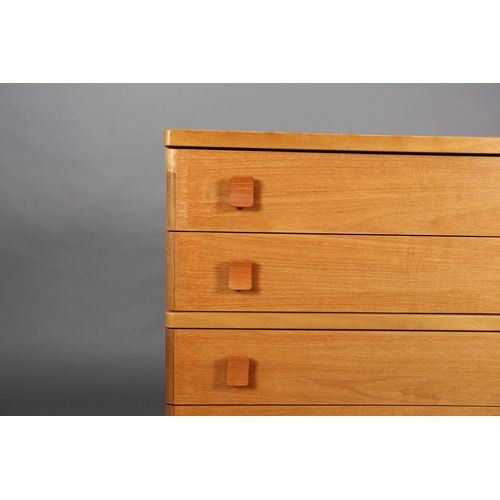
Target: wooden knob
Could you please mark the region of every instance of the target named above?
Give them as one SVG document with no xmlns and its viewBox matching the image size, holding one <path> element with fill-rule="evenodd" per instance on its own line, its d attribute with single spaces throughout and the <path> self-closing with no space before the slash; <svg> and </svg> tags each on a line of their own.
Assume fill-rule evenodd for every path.
<svg viewBox="0 0 500 500">
<path fill-rule="evenodd" d="M 236 176 L 231 178 L 230 185 L 230 206 L 238 208 L 248 208 L 253 206 L 254 202 L 254 181 L 253 177 Z"/>
<path fill-rule="evenodd" d="M 249 373 L 250 361 L 248 357 L 227 357 L 227 371 L 226 382 L 228 386 L 241 387 L 248 386 L 249 380 Z"/>
<path fill-rule="evenodd" d="M 249 290 L 252 288 L 252 260 L 231 260 L 229 263 L 229 288 L 236 291 Z"/>
</svg>

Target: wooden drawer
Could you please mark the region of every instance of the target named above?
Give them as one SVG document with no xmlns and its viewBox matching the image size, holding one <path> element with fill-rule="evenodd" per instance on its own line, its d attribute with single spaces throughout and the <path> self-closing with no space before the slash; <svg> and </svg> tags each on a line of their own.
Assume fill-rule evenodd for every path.
<svg viewBox="0 0 500 500">
<path fill-rule="evenodd" d="M 476 332 L 403 332 L 253 330 L 168 330 L 168 343 L 171 350 L 170 367 L 173 372 L 169 379 L 167 403 L 179 405 L 439 405 L 500 406 L 500 333 Z M 243 387 L 228 387 L 226 377 L 227 357 L 248 357 L 250 361 L 248 386 Z"/>
<path fill-rule="evenodd" d="M 166 404 L 166 414 L 173 416 L 434 416 L 438 415 L 445 416 L 500 416 L 500 407 L 446 406 L 432 406 L 428 405 L 416 406 L 407 405 L 403 406 L 380 405 L 376 406 L 370 405 L 269 405 L 215 405 L 211 406 L 201 405 L 182 405 L 175 406 Z"/>
<path fill-rule="evenodd" d="M 171 273 L 175 276 L 170 288 L 171 310 L 184 311 L 280 311 L 331 312 L 450 313 L 498 313 L 500 308 L 500 238 L 444 237 L 259 234 L 186 233 L 170 233 Z M 229 264 L 231 260 L 251 260 L 251 289 L 236 291 L 229 289 Z"/>
<path fill-rule="evenodd" d="M 332 153 L 300 152 L 178 149 L 168 151 L 169 191 L 167 197 L 169 204 L 168 229 L 184 231 L 275 232 L 437 235 L 463 235 L 500 236 L 500 198 L 497 193 L 500 182 L 500 157 L 468 156 Z M 235 176 L 248 176 L 254 178 L 254 203 L 252 207 L 240 209 L 230 206 L 230 179 Z"/>
</svg>

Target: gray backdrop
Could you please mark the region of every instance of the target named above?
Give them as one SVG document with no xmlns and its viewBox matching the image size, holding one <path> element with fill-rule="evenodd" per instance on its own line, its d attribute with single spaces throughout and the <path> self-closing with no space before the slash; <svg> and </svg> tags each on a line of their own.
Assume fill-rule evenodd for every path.
<svg viewBox="0 0 500 500">
<path fill-rule="evenodd" d="M 500 84 L 319 84 L 248 84 L 76 85 L 70 84 L 34 85 L 2 84 L 0 94 L 0 415 L 159 415 L 164 413 L 164 292 L 165 190 L 163 129 L 176 128 L 386 134 L 500 136 Z"/>
</svg>

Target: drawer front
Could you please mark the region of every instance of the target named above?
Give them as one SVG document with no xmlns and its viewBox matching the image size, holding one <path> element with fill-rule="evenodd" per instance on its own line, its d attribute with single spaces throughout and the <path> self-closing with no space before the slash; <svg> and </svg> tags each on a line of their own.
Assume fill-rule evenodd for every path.
<svg viewBox="0 0 500 500">
<path fill-rule="evenodd" d="M 180 405 L 267 405 L 445 405 L 500 406 L 500 333 L 474 332 L 408 332 L 241 330 L 174 330 L 173 335 L 173 398 L 168 402 Z M 245 357 L 249 359 L 249 377 L 247 386 L 227 386 L 227 359 L 232 357 Z"/>
<path fill-rule="evenodd" d="M 175 276 L 169 278 L 171 309 L 179 311 L 246 311 L 361 312 L 435 313 L 500 313 L 500 238 L 390 236 L 367 236 L 189 233 L 179 232 L 172 235 L 174 260 Z M 229 289 L 231 261 L 244 262 L 251 261 L 251 277 L 243 276 L 244 286 L 251 289 L 233 290 Z"/>
<path fill-rule="evenodd" d="M 500 198 L 497 193 L 500 182 L 500 157 L 375 154 L 199 150 L 170 150 L 168 163 L 169 175 L 169 229 L 204 231 L 385 234 L 438 235 L 471 235 L 500 236 Z M 232 177 L 253 177 L 253 205 L 240 208 L 231 206 L 230 186 Z"/>
<path fill-rule="evenodd" d="M 500 407 L 445 406 L 432 406 L 428 405 L 416 406 L 396 406 L 382 405 L 378 406 L 366 405 L 284 405 L 216 405 L 212 406 L 194 405 L 175 406 L 166 404 L 166 414 L 174 416 L 500 416 Z"/>
</svg>

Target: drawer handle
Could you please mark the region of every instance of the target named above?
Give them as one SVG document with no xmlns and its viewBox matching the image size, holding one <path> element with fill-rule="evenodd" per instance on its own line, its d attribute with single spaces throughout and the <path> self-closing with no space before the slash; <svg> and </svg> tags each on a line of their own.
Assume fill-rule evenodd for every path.
<svg viewBox="0 0 500 500">
<path fill-rule="evenodd" d="M 253 206 L 254 202 L 254 181 L 253 177 L 236 176 L 231 178 L 230 185 L 230 206 L 238 208 L 248 208 Z"/>
<path fill-rule="evenodd" d="M 248 290 L 252 288 L 252 260 L 231 260 L 229 263 L 229 289 L 237 291 Z"/>
<path fill-rule="evenodd" d="M 239 387 L 243 387 L 248 386 L 249 380 L 249 373 L 250 361 L 248 357 L 227 357 L 227 371 L 226 382 L 228 386 Z"/>
</svg>

